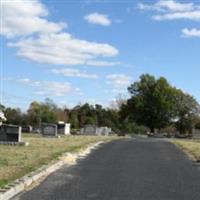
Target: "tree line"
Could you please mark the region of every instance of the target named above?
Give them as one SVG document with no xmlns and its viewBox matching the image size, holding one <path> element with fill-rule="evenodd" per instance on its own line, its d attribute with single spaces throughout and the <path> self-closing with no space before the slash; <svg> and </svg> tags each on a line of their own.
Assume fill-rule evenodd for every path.
<svg viewBox="0 0 200 200">
<path fill-rule="evenodd" d="M 107 126 L 112 128 L 114 132 L 119 132 L 118 110 L 113 109 L 109 108 L 103 108 L 103 106 L 98 104 L 94 105 L 91 105 L 87 103 L 78 105 L 70 109 L 68 108 L 61 108 L 56 105 L 51 99 L 47 98 L 44 102 L 39 102 L 35 101 L 30 104 L 28 110 L 24 113 L 18 108 L 12 108 L 1 105 L 1 109 L 4 113 L 7 119 L 6 124 L 14 124 L 24 126 L 31 125 L 34 127 L 40 127 L 41 122 L 50 123 L 56 123 L 59 121 L 63 121 L 71 124 L 72 129 L 79 129 L 85 125 L 90 124 L 100 126 Z"/>
<path fill-rule="evenodd" d="M 148 74 L 143 74 L 138 81 L 135 82 L 128 87 L 128 91 L 131 96 L 127 99 L 119 99 L 117 108 L 105 108 L 101 105 L 97 104 L 95 105 L 91 105 L 87 103 L 78 105 L 71 109 L 58 107 L 52 100 L 48 98 L 43 102 L 34 101 L 30 104 L 28 109 L 26 112 L 22 112 L 19 108 L 11 108 L 0 105 L 0 108 L 4 113 L 7 119 L 6 123 L 19 125 L 23 126 L 27 125 L 31 125 L 38 128 L 42 122 L 55 123 L 59 121 L 63 121 L 67 123 L 71 123 L 71 127 L 74 129 L 79 129 L 87 124 L 93 124 L 99 126 L 106 126 L 111 127 L 113 131 L 119 134 L 126 133 L 144 133 L 148 131 L 153 133 L 157 130 L 161 131 L 174 131 L 176 130 L 184 134 L 186 133 L 191 134 L 194 127 L 200 129 L 200 108 L 199 104 L 194 97 L 173 86 L 163 77 L 156 79 L 155 77 Z"/>
</svg>

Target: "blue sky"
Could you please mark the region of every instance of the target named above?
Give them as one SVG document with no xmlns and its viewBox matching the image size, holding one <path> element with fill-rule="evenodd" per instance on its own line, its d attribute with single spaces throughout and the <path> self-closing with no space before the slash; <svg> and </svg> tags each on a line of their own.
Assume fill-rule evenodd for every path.
<svg viewBox="0 0 200 200">
<path fill-rule="evenodd" d="M 25 110 L 32 100 L 42 101 L 47 97 L 51 98 L 60 106 L 71 107 L 81 102 L 100 103 L 106 106 L 119 94 L 127 95 L 127 87 L 132 82 L 136 81 L 142 73 L 149 73 L 157 77 L 162 76 L 166 77 L 171 84 L 191 94 L 200 102 L 200 32 L 200 3 L 196 1 L 177 1 L 173 0 L 141 1 L 73 1 L 61 0 L 57 1 L 45 0 L 1 0 L 1 29 L 0 33 L 1 43 L 1 103 L 7 106 L 19 107 Z"/>
</svg>

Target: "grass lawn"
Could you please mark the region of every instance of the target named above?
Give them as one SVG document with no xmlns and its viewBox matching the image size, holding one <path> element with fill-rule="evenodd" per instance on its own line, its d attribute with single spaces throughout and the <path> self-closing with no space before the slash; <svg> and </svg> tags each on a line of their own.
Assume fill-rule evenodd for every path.
<svg viewBox="0 0 200 200">
<path fill-rule="evenodd" d="M 50 161 L 58 159 L 61 154 L 65 152 L 74 152 L 80 149 L 85 147 L 90 144 L 100 141 L 107 141 L 119 138 L 116 136 L 64 136 L 60 139 L 54 138 L 45 138 L 39 135 L 27 134 L 23 134 L 22 138 L 24 141 L 29 142 L 29 146 L 25 147 L 26 146 L 5 146 L 1 145 L 0 148 L 0 187 L 2 187 L 14 180 L 21 177 L 26 174 L 37 169 L 37 168 L 41 166 L 49 163 Z"/>
<path fill-rule="evenodd" d="M 173 142 L 186 152 L 193 156 L 194 157 L 196 161 L 200 162 L 200 140 L 198 139 L 194 140 L 196 139 L 190 139 L 186 140 L 180 139 L 174 139 Z"/>
</svg>

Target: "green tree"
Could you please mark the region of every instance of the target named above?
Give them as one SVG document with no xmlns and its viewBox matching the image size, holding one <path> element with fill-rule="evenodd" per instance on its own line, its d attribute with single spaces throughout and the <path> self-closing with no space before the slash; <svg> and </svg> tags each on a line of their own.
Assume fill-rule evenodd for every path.
<svg viewBox="0 0 200 200">
<path fill-rule="evenodd" d="M 48 98 L 46 98 L 44 103 L 41 103 L 40 105 L 41 121 L 47 123 L 56 123 L 57 121 L 57 117 L 56 113 L 57 111 L 57 107 L 55 103 L 53 102 L 54 101 Z"/>
<path fill-rule="evenodd" d="M 175 89 L 168 83 L 166 79 L 162 77 L 157 79 L 153 76 L 146 74 L 141 76 L 139 81 L 132 84 L 128 89 L 128 90 L 132 97 L 128 100 L 126 105 L 123 105 L 122 109 L 123 109 L 122 113 L 126 116 L 128 115 L 131 119 L 140 125 L 146 126 L 150 128 L 151 132 L 154 132 L 155 128 L 159 129 L 164 127 L 169 124 L 171 120 L 175 115 L 174 111 L 175 107 Z"/>
<path fill-rule="evenodd" d="M 57 122 L 57 107 L 55 103 L 51 100 L 47 98 L 46 100 L 45 98 L 45 102 L 41 103 L 35 101 L 30 104 L 28 111 L 28 120 L 31 125 L 36 126 L 40 126 L 40 123 L 44 122 L 47 123 L 53 123 Z"/>
<path fill-rule="evenodd" d="M 194 128 L 196 119 L 198 118 L 200 112 L 200 108 L 198 103 L 191 95 L 183 93 L 181 90 L 177 90 L 176 93 L 176 120 L 177 118 L 176 126 L 178 131 L 183 134 L 188 133 L 188 134 L 192 134 L 192 129 Z"/>
<path fill-rule="evenodd" d="M 5 110 L 5 106 L 1 104 L 0 105 L 0 111 L 4 111 Z"/>
<path fill-rule="evenodd" d="M 195 122 L 195 127 L 196 129 L 200 129 L 200 117 L 198 117 L 198 118 Z"/>
<path fill-rule="evenodd" d="M 39 102 L 35 101 L 31 103 L 27 112 L 27 117 L 30 124 L 34 126 L 40 126 L 41 120 L 41 106 Z"/>
<path fill-rule="evenodd" d="M 4 112 L 5 116 L 7 120 L 6 123 L 11 124 L 18 125 L 22 125 L 22 113 L 20 109 L 18 108 L 16 108 L 16 109 L 12 108 L 9 107 L 5 109 Z"/>
<path fill-rule="evenodd" d="M 72 128 L 77 129 L 79 128 L 79 122 L 77 112 L 73 110 L 71 110 L 69 114 L 69 123 L 70 123 Z"/>
</svg>

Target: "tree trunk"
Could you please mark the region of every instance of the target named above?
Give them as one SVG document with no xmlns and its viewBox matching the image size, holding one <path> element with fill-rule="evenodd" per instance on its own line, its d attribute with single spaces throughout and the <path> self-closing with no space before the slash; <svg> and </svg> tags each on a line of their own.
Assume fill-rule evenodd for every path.
<svg viewBox="0 0 200 200">
<path fill-rule="evenodd" d="M 153 132 L 153 135 L 155 131 L 154 127 L 151 127 L 150 130 L 152 134 Z"/>
</svg>

